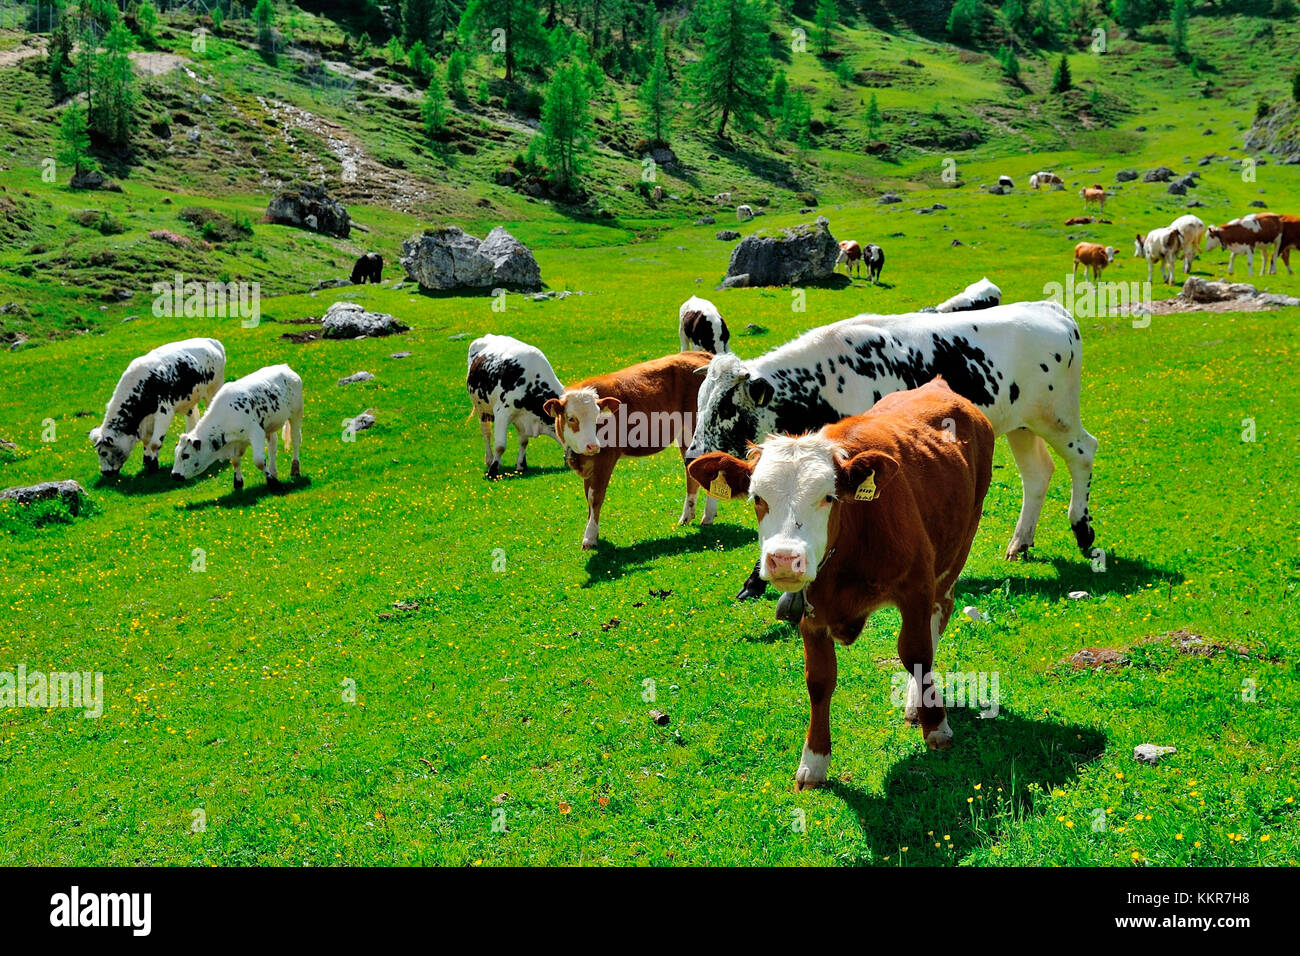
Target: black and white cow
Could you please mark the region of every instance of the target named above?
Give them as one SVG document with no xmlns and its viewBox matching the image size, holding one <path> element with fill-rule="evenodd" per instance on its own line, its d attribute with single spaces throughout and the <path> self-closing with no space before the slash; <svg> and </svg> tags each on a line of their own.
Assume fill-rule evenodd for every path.
<svg viewBox="0 0 1300 956">
<path fill-rule="evenodd" d="M 499 477 L 510 425 L 514 425 L 519 442 L 516 470 L 521 472 L 527 469 L 526 454 L 529 439 L 543 434 L 559 441 L 551 427 L 552 419 L 543 409 L 547 401 L 562 396 L 564 389 L 546 357 L 539 349 L 508 336 L 489 334 L 473 341 L 469 348 L 466 386 L 484 439 L 486 478 Z"/>
<path fill-rule="evenodd" d="M 244 453 L 251 448 L 254 464 L 264 473 L 268 485 L 278 485 L 276 464 L 278 436 L 292 446 L 291 476 L 299 476 L 302 423 L 304 410 L 302 380 L 287 364 L 262 368 L 222 387 L 194 428 L 179 437 L 171 473 L 174 479 L 181 480 L 199 475 L 219 459 L 232 462 L 235 491 L 244 486 L 241 466 Z"/>
<path fill-rule="evenodd" d="M 682 352 L 696 349 L 716 354 L 729 352 L 729 331 L 717 308 L 712 302 L 697 296 L 693 296 L 682 304 L 679 310 L 679 339 Z"/>
<path fill-rule="evenodd" d="M 1005 555 L 1013 560 L 1030 549 L 1053 469 L 1049 445 L 1066 461 L 1073 482 L 1068 516 L 1079 548 L 1091 558 L 1094 536 L 1088 506 L 1093 461 L 1098 443 L 1080 424 L 1082 346 L 1077 323 L 1059 303 L 1044 301 L 997 306 L 978 313 L 863 315 L 813 330 L 755 359 L 746 362 L 733 355 L 716 356 L 709 364 L 699 395 L 697 424 L 686 458 L 693 459 L 713 450 L 743 458 L 750 442 L 761 442 L 770 434 L 803 434 L 868 410 L 886 394 L 923 385 L 941 374 L 954 391 L 973 402 L 990 419 L 996 434 L 1005 434 L 1022 477 L 1023 495 L 1021 514 Z M 763 583 L 755 573 L 739 595 L 742 599 L 763 594 Z"/>
<path fill-rule="evenodd" d="M 923 312 L 947 313 L 982 310 L 1001 304 L 1001 290 L 986 277 L 968 286 L 960 293 L 952 297 L 935 307 L 922 309 Z"/>
<path fill-rule="evenodd" d="M 862 258 L 867 266 L 870 280 L 873 284 L 878 283 L 880 274 L 884 264 L 885 259 L 883 251 L 877 244 L 867 243 L 862 249 Z"/>
<path fill-rule="evenodd" d="M 119 472 L 137 442 L 144 442 L 144 465 L 146 471 L 157 470 L 159 452 L 168 428 L 176 415 L 185 415 L 188 428 L 198 421 L 198 402 L 208 402 L 224 383 L 226 355 L 221 342 L 208 338 L 194 338 L 163 345 L 132 361 L 122 375 L 107 406 L 102 424 L 90 431 L 89 438 L 96 449 L 102 474 L 111 475 Z"/>
<path fill-rule="evenodd" d="M 378 253 L 369 252 L 358 258 L 352 271 L 351 282 L 355 285 L 368 283 L 378 284 L 382 281 L 383 259 Z"/>
</svg>

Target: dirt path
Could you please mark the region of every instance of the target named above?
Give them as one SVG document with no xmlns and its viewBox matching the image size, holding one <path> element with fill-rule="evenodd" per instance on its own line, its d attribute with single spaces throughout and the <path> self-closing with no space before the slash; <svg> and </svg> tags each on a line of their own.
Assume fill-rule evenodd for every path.
<svg viewBox="0 0 1300 956">
<path fill-rule="evenodd" d="M 10 49 L 0 50 L 0 68 L 6 68 L 15 66 L 24 61 L 33 57 L 45 55 L 47 46 L 47 38 L 43 36 L 25 38 L 22 45 Z"/>
</svg>

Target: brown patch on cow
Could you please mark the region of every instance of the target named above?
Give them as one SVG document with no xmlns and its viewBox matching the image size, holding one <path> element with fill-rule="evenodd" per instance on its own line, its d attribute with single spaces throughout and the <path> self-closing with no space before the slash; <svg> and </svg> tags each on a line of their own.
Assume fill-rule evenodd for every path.
<svg viewBox="0 0 1300 956">
<path fill-rule="evenodd" d="M 765 518 L 769 511 L 769 507 L 766 501 L 760 498 L 755 498 L 754 505 L 757 520 L 761 522 Z"/>
<path fill-rule="evenodd" d="M 1066 660 L 1074 670 L 1117 670 L 1126 665 L 1128 660 L 1120 651 L 1110 648 L 1093 647 L 1080 649 Z"/>
</svg>

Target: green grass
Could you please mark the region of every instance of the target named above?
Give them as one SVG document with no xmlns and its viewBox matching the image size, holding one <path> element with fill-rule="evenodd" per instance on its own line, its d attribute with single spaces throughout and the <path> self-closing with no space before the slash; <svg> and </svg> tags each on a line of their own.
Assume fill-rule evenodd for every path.
<svg viewBox="0 0 1300 956">
<path fill-rule="evenodd" d="M 850 144 L 787 158 L 818 183 L 833 233 L 886 247 L 885 285 L 807 289 L 806 312 L 793 312 L 789 289 L 714 292 L 732 247 L 691 222 L 726 175 L 699 182 L 696 201 L 659 211 L 626 194 L 614 221 L 583 221 L 464 176 L 450 219 L 479 234 L 500 221 L 534 247 L 549 287 L 590 293 L 542 303 L 511 295 L 503 315 L 484 297 L 424 297 L 393 289 L 397 244 L 430 220 L 363 202 L 349 207 L 369 231 L 344 243 L 257 222 L 267 197 L 242 178 L 227 188 L 189 162 L 186 182 L 142 173 L 119 195 L 74 195 L 15 164 L 0 181 L 35 212 L 37 236 L 0 249 L 0 265 L 51 264 L 30 276 L 0 276 L 0 301 L 21 301 L 26 314 L 0 316 L 32 339 L 0 357 L 1 484 L 74 477 L 91 491 L 94 512 L 68 522 L 0 512 L 0 671 L 103 671 L 105 715 L 89 721 L 73 710 L 0 709 L 0 864 L 328 864 L 485 863 L 1294 865 L 1300 857 L 1294 772 L 1300 728 L 1296 429 L 1300 311 L 1157 316 L 1146 330 L 1118 318 L 1084 318 L 1084 424 L 1101 440 L 1092 498 L 1105 573 L 1080 560 L 1065 522 L 1068 485 L 1058 467 L 1031 563 L 1001 559 L 1019 507 L 1019 479 L 1003 445 L 957 605 L 977 605 L 990 622 L 954 621 L 938 651 L 942 670 L 998 672 L 1002 709 L 994 721 L 954 710 L 955 749 L 931 754 L 890 703 L 898 615 L 881 611 L 840 661 L 830 788 L 791 792 L 808 711 L 798 634 L 773 620 L 774 601 L 731 601 L 757 552 L 751 513 L 725 504 L 715 527 L 675 528 L 684 483 L 676 453 L 619 464 L 595 552 L 578 550 L 586 509 L 554 443 L 534 442 L 531 474 L 488 484 L 463 385 L 468 338 L 501 331 L 541 346 L 567 381 L 674 350 L 677 305 L 695 292 L 719 303 L 741 355 L 755 355 L 812 326 L 863 311 L 895 312 L 934 303 L 987 274 L 1010 301 L 1042 297 L 1045 282 L 1064 281 L 1077 237 L 1122 248 L 1106 279 L 1144 279 L 1127 240 L 1187 208 L 1157 184 L 1129 184 L 1106 209 L 1113 226 L 1063 227 L 1082 207 L 1077 195 L 1024 190 L 1028 173 L 1054 167 L 1071 185 L 1163 163 L 1183 172 L 1208 151 L 1231 156 L 1261 88 L 1230 87 L 1186 110 L 1190 76 L 1142 85 L 1155 70 L 1133 55 L 1112 62 L 1141 93 L 1121 120 L 1123 140 L 1027 122 L 1029 140 L 1001 133 L 957 159 L 964 187 L 943 188 L 939 153 L 902 152 L 895 162 L 859 157 Z M 184 484 L 141 474 L 137 451 L 120 479 L 101 481 L 86 434 L 130 358 L 186 335 L 217 335 L 227 348 L 229 378 L 285 360 L 305 378 L 304 478 L 271 495 L 255 472 L 238 495 L 225 468 Z M 198 238 L 176 215 L 190 204 L 253 220 L 254 237 L 158 262 L 164 276 L 258 278 L 266 295 L 261 324 L 153 317 L 147 288 L 157 272 L 89 265 L 95 251 L 138 262 L 167 250 L 147 235 L 159 227 Z M 1247 184 L 1227 161 L 1202 168 L 1203 219 L 1221 221 L 1246 212 L 1249 200 L 1294 201 L 1300 169 L 1267 165 Z M 340 297 L 392 312 L 413 329 L 397 339 L 294 344 L 281 337 Z M 917 58 L 945 80 L 934 96 L 955 115 L 964 97 L 996 96 L 994 68 L 917 39 L 894 38 L 889 56 Z M 344 274 L 361 248 L 384 252 L 389 285 L 303 294 L 313 280 Z M 1113 672 L 1073 672 L 1062 662 L 1083 646 L 1121 649 L 1129 662 Z M 787 192 L 753 180 L 778 202 L 745 232 L 807 221 Z M 1181 653 L 1159 636 L 1185 628 L 1227 648 L 1212 658 Z M 67 219 L 86 207 L 106 211 L 128 230 L 106 238 Z M 1155 768 L 1134 763 L 1131 748 L 1146 741 L 1180 748 Z M 984 196 L 975 186 L 1007 172 L 1023 185 L 1013 196 Z M 1195 21 L 1193 42 L 1228 48 L 1219 21 Z M 343 420 L 374 407 L 378 425 L 344 442 Z M 1300 275 L 1247 280 L 1300 296 Z M 1223 276 L 1227 258 L 1216 252 L 1197 261 L 1200 275 Z M 114 284 L 136 291 L 132 303 L 102 303 L 96 296 Z M 341 388 L 335 381 L 363 368 L 377 379 Z M 864 69 L 884 43 L 862 32 Z M 874 204 L 886 188 L 906 194 L 903 205 Z M 939 200 L 950 208 L 924 216 L 910 210 Z"/>
</svg>

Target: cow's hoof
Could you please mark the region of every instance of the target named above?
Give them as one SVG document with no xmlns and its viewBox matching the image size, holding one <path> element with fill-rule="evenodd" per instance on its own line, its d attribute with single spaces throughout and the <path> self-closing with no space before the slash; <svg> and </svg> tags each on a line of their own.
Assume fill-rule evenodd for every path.
<svg viewBox="0 0 1300 956">
<path fill-rule="evenodd" d="M 700 524 L 701 527 L 705 527 L 713 525 L 715 518 L 707 515 L 701 519 Z"/>
<path fill-rule="evenodd" d="M 1094 556 L 1092 552 L 1092 547 L 1095 540 L 1095 531 L 1092 527 L 1090 517 L 1086 516 L 1079 520 L 1072 527 L 1078 546 L 1085 557 L 1091 560 Z"/>
<path fill-rule="evenodd" d="M 912 728 L 919 728 L 921 723 L 918 711 L 914 709 L 904 713 L 904 726 Z"/>
<path fill-rule="evenodd" d="M 945 718 L 944 722 L 937 728 L 925 734 L 925 743 L 930 750 L 950 750 L 953 745 L 953 735 Z"/>
<path fill-rule="evenodd" d="M 816 789 L 822 789 L 825 785 L 825 780 L 800 779 L 797 775 L 793 786 L 796 793 L 799 792 Z"/>
<path fill-rule="evenodd" d="M 1013 540 L 1007 548 L 1005 556 L 1008 561 L 1028 560 L 1031 544 L 1022 543 L 1017 540 Z"/>
<path fill-rule="evenodd" d="M 144 471 L 152 473 L 159 471 L 159 463 L 158 458 L 145 457 L 143 462 L 144 466 Z"/>
<path fill-rule="evenodd" d="M 273 475 L 266 475 L 266 483 L 269 488 L 274 489 L 278 489 L 281 485 L 281 484 L 277 477 Z"/>
<path fill-rule="evenodd" d="M 299 462 L 295 460 L 291 465 L 291 477 L 300 477 L 300 466 Z"/>
<path fill-rule="evenodd" d="M 237 492 L 243 490 L 244 486 L 243 480 L 235 480 L 233 483 L 233 490 Z"/>
<path fill-rule="evenodd" d="M 737 595 L 737 600 L 742 601 L 756 599 L 762 597 L 766 592 L 766 582 L 756 573 L 751 575 Z"/>
<path fill-rule="evenodd" d="M 824 785 L 827 778 L 827 770 L 831 754 L 819 754 L 811 751 L 805 743 L 798 769 L 795 776 L 795 787 L 796 791 L 816 788 Z"/>
<path fill-rule="evenodd" d="M 585 551 L 595 549 L 597 541 L 593 540 L 588 540 L 584 539 L 581 544 L 581 549 Z"/>
<path fill-rule="evenodd" d="M 499 462 L 494 461 L 486 473 L 485 478 L 490 479 L 495 479 L 499 477 L 501 472 Z"/>
</svg>

